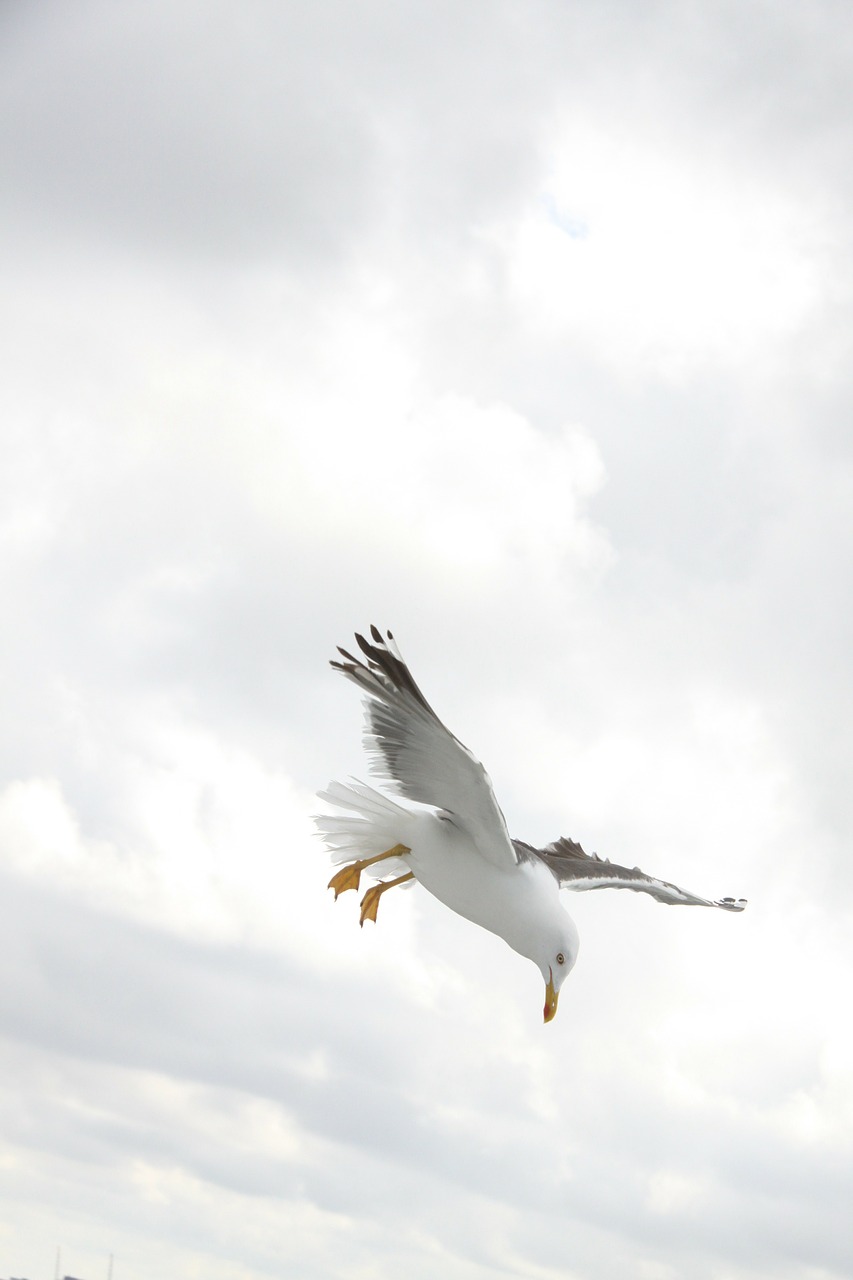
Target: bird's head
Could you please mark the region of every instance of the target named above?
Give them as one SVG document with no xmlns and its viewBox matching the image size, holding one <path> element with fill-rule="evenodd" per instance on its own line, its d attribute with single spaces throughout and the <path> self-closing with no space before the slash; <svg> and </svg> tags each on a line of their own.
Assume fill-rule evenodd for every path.
<svg viewBox="0 0 853 1280">
<path fill-rule="evenodd" d="M 573 920 L 563 912 L 563 918 L 556 927 L 550 931 L 547 939 L 543 939 L 541 948 L 536 960 L 546 985 L 544 1013 L 544 1021 L 549 1022 L 556 1016 L 559 993 L 563 983 L 575 965 L 579 948 L 579 935 Z"/>
</svg>

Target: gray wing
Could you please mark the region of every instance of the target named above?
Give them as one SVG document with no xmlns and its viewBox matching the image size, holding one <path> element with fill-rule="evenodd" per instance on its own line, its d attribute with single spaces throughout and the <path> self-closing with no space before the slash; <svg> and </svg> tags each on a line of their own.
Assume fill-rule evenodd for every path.
<svg viewBox="0 0 853 1280">
<path fill-rule="evenodd" d="M 520 841 L 512 841 L 520 860 L 538 860 L 545 863 L 562 887 L 577 891 L 584 891 L 605 888 L 625 888 L 647 893 L 659 901 L 671 905 L 699 905 L 715 907 L 730 911 L 742 911 L 747 904 L 746 900 L 727 897 L 711 900 L 690 893 L 673 884 L 648 875 L 637 867 L 629 868 L 613 863 L 594 854 L 587 854 L 577 842 L 563 836 L 542 849 L 537 849 Z"/>
<path fill-rule="evenodd" d="M 418 687 L 401 656 L 390 630 L 385 636 L 374 626 L 370 627 L 373 644 L 357 633 L 355 638 L 366 662 L 339 648 L 343 660 L 330 663 L 367 693 L 365 744 L 371 756 L 371 771 L 390 781 L 396 791 L 411 800 L 436 807 L 472 836 L 481 855 L 503 868 L 517 865 L 518 857 L 484 767 L 468 749 L 442 724 Z"/>
</svg>

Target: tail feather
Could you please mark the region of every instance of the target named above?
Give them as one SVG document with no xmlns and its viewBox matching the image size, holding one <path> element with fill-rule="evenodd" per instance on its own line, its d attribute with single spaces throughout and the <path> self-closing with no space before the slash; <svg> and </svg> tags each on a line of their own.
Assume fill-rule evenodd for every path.
<svg viewBox="0 0 853 1280">
<path fill-rule="evenodd" d="M 323 839 L 335 864 L 371 857 L 393 847 L 397 843 L 406 844 L 414 814 L 386 796 L 366 785 L 353 780 L 348 786 L 332 780 L 325 790 L 318 793 L 318 798 L 333 806 L 339 812 L 318 814 L 314 818 L 318 833 Z M 388 859 L 376 865 L 374 878 L 383 879 L 397 876 L 407 870 L 404 859 Z M 369 868 L 365 874 L 374 874 L 374 868 Z"/>
</svg>

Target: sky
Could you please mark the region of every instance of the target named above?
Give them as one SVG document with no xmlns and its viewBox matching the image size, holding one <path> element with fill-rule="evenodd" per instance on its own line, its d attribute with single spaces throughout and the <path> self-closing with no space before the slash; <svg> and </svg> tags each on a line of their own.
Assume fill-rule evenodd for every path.
<svg viewBox="0 0 853 1280">
<path fill-rule="evenodd" d="M 4 961 L 0 992 L 0 1274 L 46 1280 L 56 1272 L 118 1280 L 433 1280 L 840 1280 L 853 1272 L 852 788 L 853 562 L 853 80 L 853 14 L 844 0 L 648 0 L 325 3 L 7 0 L 0 10 L 0 592 L 0 870 Z M 630 892 L 564 896 L 581 934 L 581 956 L 546 1027 L 536 967 L 418 890 L 385 896 L 376 926 L 359 929 L 354 894 L 332 902 L 329 861 L 310 820 L 329 778 L 366 777 L 358 694 L 327 662 L 371 623 L 391 629 L 436 712 L 486 764 L 513 835 L 540 845 L 559 836 L 705 895 L 748 897 L 744 915 L 667 907 Z"/>
</svg>

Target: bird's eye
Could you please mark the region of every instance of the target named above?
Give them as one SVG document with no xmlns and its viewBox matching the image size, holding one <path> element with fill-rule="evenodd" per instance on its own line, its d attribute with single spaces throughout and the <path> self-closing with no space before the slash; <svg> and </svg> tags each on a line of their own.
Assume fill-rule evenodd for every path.
<svg viewBox="0 0 853 1280">
<path fill-rule="evenodd" d="M 558 953 L 556 957 L 557 963 L 561 965 L 565 964 L 565 958 L 563 953 Z"/>
</svg>

